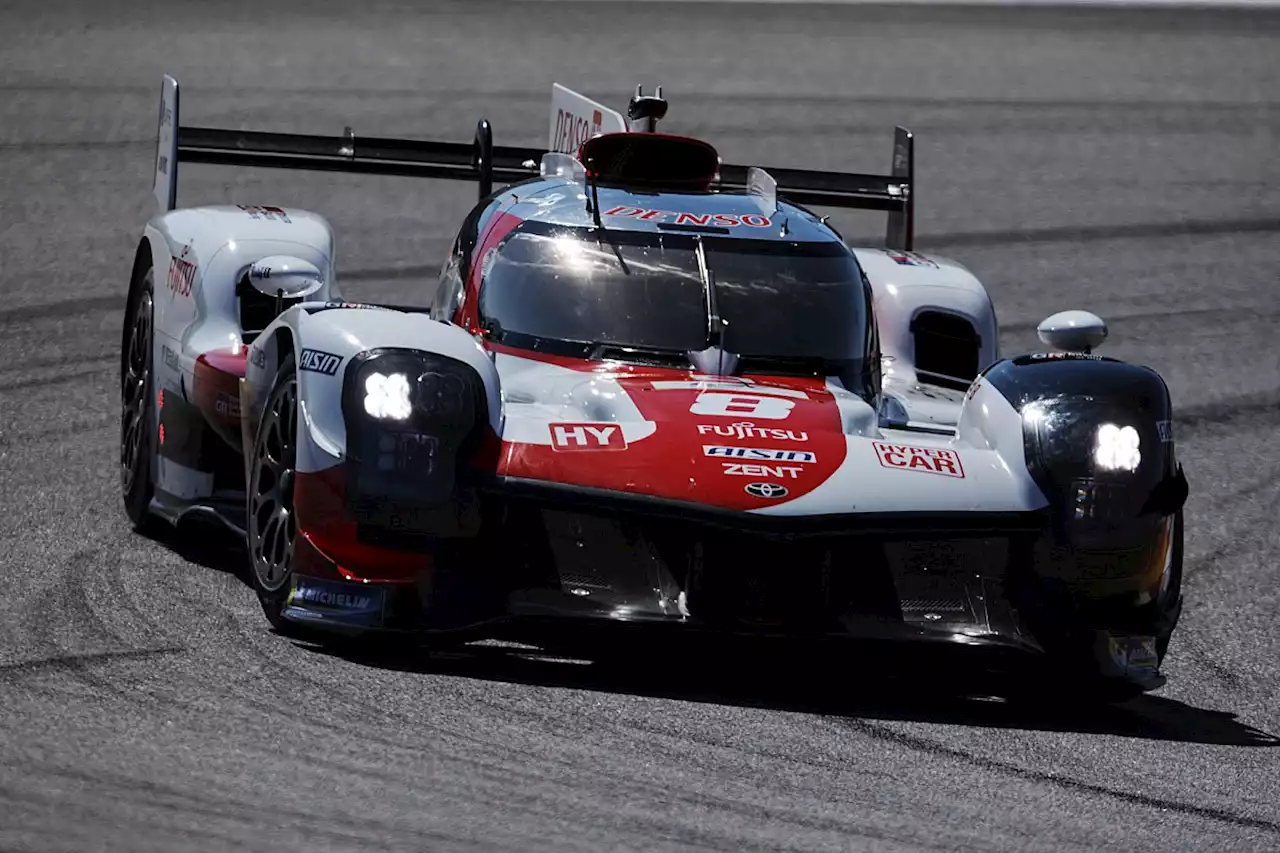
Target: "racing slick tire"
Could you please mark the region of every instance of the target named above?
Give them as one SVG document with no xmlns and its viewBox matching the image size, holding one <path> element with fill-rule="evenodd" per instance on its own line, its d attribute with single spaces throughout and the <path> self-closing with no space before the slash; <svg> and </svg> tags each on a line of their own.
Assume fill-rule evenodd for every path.
<svg viewBox="0 0 1280 853">
<path fill-rule="evenodd" d="M 279 635 L 349 652 L 380 653 L 395 643 L 393 638 L 376 630 L 353 636 L 321 630 L 289 620 L 284 614 L 293 575 L 296 538 L 298 534 L 293 498 L 297 451 L 298 391 L 296 360 L 291 350 L 282 360 L 267 397 L 254 439 L 246 496 L 246 540 L 250 562 L 250 578 L 267 620 Z"/>
<path fill-rule="evenodd" d="M 291 350 L 282 360 L 265 403 L 253 442 L 249 479 L 246 490 L 246 543 L 249 551 L 251 581 L 267 619 L 279 634 L 300 639 L 313 639 L 314 632 L 287 619 L 283 615 L 292 576 L 297 527 L 293 504 L 293 487 L 296 474 L 298 387 L 295 359 Z"/>
<path fill-rule="evenodd" d="M 154 297 L 154 271 L 145 243 L 139 250 L 131 280 L 122 331 L 121 362 L 121 417 L 120 450 L 122 495 L 126 513 L 135 531 L 141 531 L 150 521 L 149 507 L 154 493 L 152 474 L 154 449 L 152 435 L 153 403 Z"/>
<path fill-rule="evenodd" d="M 1157 688 L 1118 678 L 1104 676 L 1099 658 L 1079 648 L 1078 653 L 1062 661 L 1062 669 L 1043 678 L 1020 683 L 1008 698 L 1019 704 L 1056 709 L 1097 707 L 1129 701 Z M 1139 608 L 1126 621 L 1124 632 L 1154 637 L 1157 671 L 1163 666 L 1182 608 L 1184 529 L 1183 514 L 1180 509 L 1175 515 L 1168 583 L 1157 599 Z"/>
</svg>

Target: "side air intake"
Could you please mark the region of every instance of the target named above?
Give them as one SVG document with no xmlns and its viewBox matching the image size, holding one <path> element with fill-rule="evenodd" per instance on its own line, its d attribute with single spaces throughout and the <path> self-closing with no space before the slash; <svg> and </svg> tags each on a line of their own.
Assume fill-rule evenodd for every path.
<svg viewBox="0 0 1280 853">
<path fill-rule="evenodd" d="M 981 339 L 969 321 L 963 317 L 938 311 L 924 311 L 917 315 L 910 325 L 915 347 L 915 369 L 921 380 L 928 383 L 964 390 L 979 373 Z"/>
</svg>

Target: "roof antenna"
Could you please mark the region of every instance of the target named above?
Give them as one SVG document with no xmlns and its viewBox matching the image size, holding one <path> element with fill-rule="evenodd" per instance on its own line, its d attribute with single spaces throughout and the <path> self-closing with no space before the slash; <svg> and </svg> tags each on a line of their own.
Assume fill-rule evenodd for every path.
<svg viewBox="0 0 1280 853">
<path fill-rule="evenodd" d="M 662 98 L 662 86 L 657 87 L 655 95 L 643 95 L 641 86 L 637 85 L 635 94 L 630 101 L 628 107 L 628 123 L 632 132 L 656 132 L 656 126 L 658 121 L 665 117 L 668 107 L 668 102 Z"/>
</svg>

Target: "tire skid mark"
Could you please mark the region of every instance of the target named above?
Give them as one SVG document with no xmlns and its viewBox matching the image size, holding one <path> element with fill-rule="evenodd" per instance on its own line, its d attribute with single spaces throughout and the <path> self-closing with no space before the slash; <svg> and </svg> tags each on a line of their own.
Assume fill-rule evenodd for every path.
<svg viewBox="0 0 1280 853">
<path fill-rule="evenodd" d="M 65 798 L 57 794 L 39 795 L 17 788 L 0 785 L 0 803 L 18 804 L 54 811 L 60 815 L 66 816 L 69 809 Z M 206 827 L 189 828 L 176 824 L 154 827 L 153 831 L 197 842 L 217 841 L 229 848 L 242 848 L 246 843 L 244 839 L 210 830 Z M 75 803 L 76 817 L 88 816 L 111 822 L 119 820 L 119 807 L 113 804 L 99 804 L 85 798 L 78 798 Z M 153 806 L 151 802 L 125 801 L 134 805 Z M 0 853 L 17 853 L 18 849 L 0 848 Z M 91 835 L 96 834 L 94 829 L 86 827 L 84 831 Z M 157 839 L 151 837 L 146 840 L 154 844 Z M 20 829 L 21 825 L 5 829 Z M 43 829 L 43 824 L 33 824 Z"/>
<path fill-rule="evenodd" d="M 1167 308 L 1151 311 L 1142 311 L 1127 313 L 1108 313 L 1106 319 L 1109 324 L 1126 321 L 1163 320 L 1173 318 L 1188 318 L 1203 319 L 1218 318 L 1229 321 L 1252 321 L 1272 317 L 1280 317 L 1280 307 L 1272 308 L 1257 306 L 1233 306 L 1229 307 Z M 1000 322 L 1000 333 L 1020 334 L 1034 332 L 1042 320 L 1026 320 L 1028 321 Z"/>
<path fill-rule="evenodd" d="M 54 368 L 74 366 L 88 362 L 109 361 L 114 365 L 118 365 L 120 354 L 118 350 L 101 350 L 90 353 L 81 353 L 52 357 L 42 357 L 24 358 L 21 363 L 0 365 L 0 374 L 4 374 L 46 368 Z"/>
<path fill-rule="evenodd" d="M 81 316 L 111 310 L 124 311 L 126 299 L 124 295 L 119 295 L 78 297 L 31 305 L 0 310 L 0 326 L 30 323 L 49 318 L 65 318 L 73 316 Z"/>
<path fill-rule="evenodd" d="M 1136 113 L 1167 111 L 1239 112 L 1254 113 L 1280 110 L 1280 101 L 1248 100 L 1179 100 L 1175 99 L 990 97 L 956 96 L 845 94 L 808 91 L 784 93 L 753 90 L 749 92 L 718 92 L 713 96 L 688 94 L 689 116 L 698 116 L 700 107 L 718 104 L 742 104 L 751 106 L 886 107 L 901 109 L 909 107 L 938 108 L 950 110 L 961 108 L 1005 108 L 1020 112 L 1027 109 L 1079 110 L 1088 114 L 1113 110 L 1126 119 Z M 235 96 L 243 100 L 246 95 L 338 97 L 348 96 L 361 99 L 371 96 L 451 102 L 479 99 L 506 100 L 521 105 L 546 97 L 544 89 L 439 85 L 431 88 L 418 87 L 374 86 L 260 85 L 242 82 L 234 86 Z M 152 86 L 60 80 L 33 80 L 15 83 L 0 83 L 0 92 L 44 93 L 78 93 L 137 96 L 150 103 L 156 96 Z M 1109 14 L 1104 28 L 1113 32 L 1117 19 Z M 1252 22 L 1246 32 L 1266 37 Z M 1256 21 L 1272 23 L 1275 17 L 1263 13 Z M 1216 20 L 1205 20 L 1206 25 L 1224 22 L 1219 11 Z M 859 10 L 860 21 L 873 9 L 865 7 Z M 1140 23 L 1145 30 L 1152 22 L 1148 18 Z M 979 10 L 964 10 L 967 17 Z"/>
<path fill-rule="evenodd" d="M 20 152 L 24 151 L 71 150 L 125 149 L 133 147 L 144 146 L 154 147 L 155 139 L 149 140 L 35 140 L 0 143 L 0 151 Z"/>
<path fill-rule="evenodd" d="M 172 646 L 152 649 L 139 649 L 77 654 L 67 654 L 8 664 L 0 664 L 0 680 L 10 680 L 30 675 L 69 670 L 80 670 L 100 664 L 122 661 L 143 661 L 183 653 L 189 650 L 185 647 Z"/>
<path fill-rule="evenodd" d="M 1280 217 L 1260 217 L 1243 219 L 1157 222 L 1099 226 L 1069 225 L 1034 228 L 928 234 L 916 235 L 923 252 L 933 247 L 974 247 L 1056 242 L 1079 243 L 1113 240 L 1154 239 L 1193 236 L 1280 232 Z"/>
<path fill-rule="evenodd" d="M 489 779 L 506 791 L 522 789 L 513 783 L 513 760 L 520 757 L 527 766 L 554 764 L 566 771 L 565 777 L 576 779 L 576 786 L 583 787 L 583 776 L 588 776 L 632 797 L 639 794 L 659 803 L 670 798 L 670 788 L 660 783 L 642 781 L 623 771 L 610 771 L 565 757 L 554 757 L 532 750 L 522 749 L 509 742 L 499 742 L 437 725 L 424 725 L 422 720 L 391 712 L 305 675 L 266 654 L 265 649 L 254 647 L 253 651 L 266 665 L 325 696 L 325 711 L 348 712 L 348 716 L 368 723 L 379 718 L 416 733 L 435 732 L 430 740 L 436 760 L 463 763 L 473 771 L 485 770 Z M 902 839 L 872 831 L 865 827 L 854 828 L 834 820 L 808 818 L 798 813 L 702 793 L 686 798 L 691 805 L 714 808 L 744 819 L 758 819 L 765 813 L 773 821 L 784 821 L 805 829 L 859 836 L 882 841 Z M 293 707 L 287 711 L 251 697 L 238 697 L 241 701 L 269 714 L 283 715 L 295 722 L 300 721 L 346 736 L 350 730 L 317 716 L 301 714 Z M 422 758 L 423 746 L 418 742 L 405 743 L 376 735 L 366 727 L 360 736 L 362 741 Z M 530 771 L 526 774 L 528 785 L 539 785 L 544 774 Z M 514 710 L 473 698 L 472 703 L 489 705 L 510 715 Z M 522 809 L 533 816 L 541 813 L 540 804 L 534 803 Z M 662 828 L 646 824 L 643 829 L 649 836 Z M 515 806 L 504 793 L 503 808 L 509 811 Z M 520 709 L 518 724 L 525 723 L 530 714 Z M 441 746 L 447 741 L 454 742 L 449 749 Z"/>
<path fill-rule="evenodd" d="M 45 774 L 95 788 L 97 795 L 106 799 L 179 814 L 240 821 L 249 826 L 260 826 L 262 815 L 261 804 L 214 794 L 206 788 L 190 793 L 173 786 L 108 771 L 89 772 L 67 767 L 59 767 L 28 762 L 17 762 L 15 767 L 29 775 Z M 366 818 L 340 818 L 330 812 L 328 817 L 318 817 L 315 813 L 288 808 L 277 802 L 271 805 L 272 818 L 294 818 L 306 826 L 305 833 L 312 833 L 332 841 L 350 842 L 368 840 L 368 829 L 396 831 L 396 827 L 381 825 L 371 826 Z M 457 842 L 464 839 L 450 834 L 421 830 L 400 830 L 407 840 L 415 842 Z M 330 823 L 335 829 L 319 829 L 316 823 Z"/>
<path fill-rule="evenodd" d="M 67 439 L 98 430 L 114 427 L 119 429 L 119 414 L 113 414 L 92 420 L 74 422 L 38 430 L 4 433 L 0 431 L 0 446 L 10 446 L 42 441 L 51 438 L 58 440 Z"/>
<path fill-rule="evenodd" d="M 0 393 L 31 388 L 45 388 L 75 382 L 79 380 L 100 375 L 109 370 L 114 369 L 116 365 L 102 365 L 95 367 L 47 377 L 31 378 L 4 382 L 0 381 Z"/>
<path fill-rule="evenodd" d="M 511 760 L 518 755 L 530 766 L 554 763 L 578 778 L 577 786 L 583 786 L 582 777 L 588 775 L 631 797 L 638 793 L 660 803 L 670 797 L 670 788 L 660 783 L 646 782 L 624 772 L 614 772 L 594 766 L 587 767 L 571 758 L 551 758 L 540 752 L 520 749 L 508 743 L 486 740 L 451 729 L 436 728 L 438 732 L 456 740 L 465 741 L 484 753 L 483 759 L 473 749 L 450 754 L 440 751 L 441 758 L 464 762 L 474 770 L 485 768 L 489 777 L 504 788 L 519 788 L 513 782 Z M 806 830 L 834 833 L 882 842 L 891 841 L 921 846 L 919 839 L 874 831 L 864 826 L 857 827 L 834 819 L 805 816 L 798 812 L 772 807 L 762 802 L 748 802 L 701 792 L 694 796 L 685 793 L 687 801 L 699 807 L 710 807 L 743 819 L 787 823 Z M 738 754 L 801 765 L 816 770 L 830 771 L 842 769 L 838 763 L 817 761 L 760 750 L 745 750 L 739 745 L 692 737 L 686 732 L 676 734 L 658 727 L 602 721 L 591 727 L 603 731 L 637 732 L 734 752 Z M 481 695 L 468 698 L 470 707 L 487 707 L 501 718 L 513 719 L 516 725 L 527 726 L 530 721 L 542 724 L 540 731 L 547 731 L 547 726 L 563 725 L 564 719 L 550 712 L 540 713 L 528 708 L 513 708 Z M 412 730 L 421 728 L 420 721 L 365 702 L 352 696 L 343 696 L 344 701 L 362 709 L 360 719 L 368 719 L 370 713 L 379 713 L 388 721 Z M 328 701 L 334 697 L 334 688 L 302 675 L 301 680 L 326 693 Z M 376 742 L 388 747 L 418 751 L 417 747 L 375 737 Z M 341 728 L 312 717 L 308 722 L 341 732 Z M 526 774 L 530 784 L 540 783 L 542 774 L 532 771 Z M 642 830 L 651 835 L 656 827 L 645 825 Z M 575 732 L 566 730 L 564 735 L 567 740 L 573 739 Z M 580 727 L 588 721 L 578 718 L 574 722 Z M 537 806 L 529 806 L 528 813 L 537 814 Z M 511 808 L 511 803 L 504 799 L 504 808 Z M 367 730 L 361 737 L 370 737 Z"/>
<path fill-rule="evenodd" d="M 1280 823 L 1206 806 L 1199 806 L 1176 800 L 1119 790 L 1058 775 L 1050 772 L 1038 771 L 946 746 L 928 739 L 896 731 L 885 725 L 861 720 L 832 719 L 839 727 L 851 729 L 875 739 L 942 758 L 952 758 L 986 771 L 1016 778 L 1025 781 L 1051 785 L 1075 793 L 1103 797 L 1132 805 L 1174 812 L 1186 816 L 1197 817 L 1280 835 Z"/>
<path fill-rule="evenodd" d="M 1280 501 L 1280 466 L 1273 466 L 1240 487 L 1226 494 L 1214 513 L 1218 517 L 1228 517 L 1230 521 L 1222 532 L 1213 538 L 1223 543 L 1207 554 L 1187 561 L 1184 570 L 1185 581 L 1194 585 L 1218 574 L 1220 570 L 1239 557 L 1252 551 L 1256 545 L 1241 533 L 1267 526 L 1264 521 L 1275 518 Z M 1208 674 L 1232 691 L 1244 691 L 1248 686 L 1240 674 L 1241 669 L 1219 659 L 1223 650 L 1203 643 L 1198 635 L 1184 631 L 1176 636 L 1181 653 L 1205 670 Z M 1270 489 L 1275 493 L 1259 507 L 1253 498 Z M 1252 511 L 1243 511 L 1253 505 Z"/>
<path fill-rule="evenodd" d="M 1270 415 L 1280 423 L 1280 389 L 1270 389 L 1265 391 L 1232 396 L 1209 402 L 1174 409 L 1175 429 L 1179 427 L 1192 431 L 1204 427 L 1239 421 L 1244 422 Z"/>
<path fill-rule="evenodd" d="M 76 626 L 77 639 L 108 646 L 125 647 L 131 645 L 126 639 L 110 629 L 99 617 L 87 594 L 88 585 L 84 579 L 76 576 L 76 569 L 91 566 L 101 567 L 107 560 L 118 560 L 117 555 L 104 555 L 102 547 L 80 549 L 60 562 L 60 580 L 38 596 L 27 614 L 27 634 L 35 648 L 50 650 L 49 659 L 64 658 L 74 660 L 77 654 L 62 647 L 54 632 L 57 626 Z M 89 666 L 68 666 L 63 670 L 75 680 L 105 696 L 113 696 L 130 705 L 145 704 L 151 697 L 131 691 L 128 684 L 119 679 L 99 676 Z"/>
<path fill-rule="evenodd" d="M 450 730 L 448 738 L 469 742 L 480 750 L 462 747 L 445 750 L 436 742 L 436 760 L 466 765 L 468 779 L 483 779 L 501 791 L 493 800 L 505 813 L 520 812 L 535 817 L 546 813 L 546 799 L 555 795 L 547 786 L 614 790 L 632 802 L 642 797 L 655 804 L 669 803 L 673 792 L 666 783 L 643 781 L 624 771 L 609 771 L 568 758 L 555 757 L 503 743 L 488 742 Z M 715 809 L 742 819 L 786 823 L 807 830 L 881 841 L 918 841 L 848 824 L 833 819 L 806 817 L 802 813 L 771 807 L 761 802 L 747 802 L 700 792 L 696 794 L 681 792 L 681 803 L 693 809 Z M 687 827 L 678 829 L 637 816 L 630 820 L 645 837 L 661 836 L 673 840 L 685 840 L 697 834 Z M 360 733 L 360 741 L 422 758 L 421 744 L 407 744 L 379 736 L 366 729 Z M 349 729 L 318 717 L 288 713 L 288 720 L 316 726 L 340 736 L 350 736 Z M 733 851 L 743 849 L 737 844 L 707 835 L 697 841 L 700 848 Z M 545 770 L 520 770 L 512 763 L 519 758 L 528 767 L 555 765 L 565 772 L 549 783 Z M 604 810 L 600 813 L 616 825 L 620 819 L 605 803 L 590 807 Z M 269 713 L 284 714 L 280 707 L 250 700 L 258 709 Z M 404 722 L 406 726 L 422 729 L 420 721 Z M 474 803 L 477 793 L 472 790 L 468 798 Z M 653 821 L 666 820 L 669 816 L 654 816 Z M 348 765 L 340 765 L 347 772 L 354 770 Z M 518 798 L 529 799 L 529 803 L 518 802 Z M 403 777 L 393 780 L 403 784 Z"/>
<path fill-rule="evenodd" d="M 1208 554 L 1188 561 L 1183 574 L 1188 578 L 1205 576 L 1215 572 L 1230 560 L 1238 556 L 1241 551 L 1253 547 L 1241 533 L 1266 527 L 1265 521 L 1274 518 L 1280 505 L 1280 466 L 1273 466 L 1261 475 L 1226 495 L 1215 515 L 1229 517 L 1230 521 L 1219 538 L 1224 543 Z M 1254 505 L 1259 503 L 1252 499 L 1268 490 L 1274 491 L 1266 503 L 1247 513 L 1226 511 L 1234 508 Z"/>
</svg>

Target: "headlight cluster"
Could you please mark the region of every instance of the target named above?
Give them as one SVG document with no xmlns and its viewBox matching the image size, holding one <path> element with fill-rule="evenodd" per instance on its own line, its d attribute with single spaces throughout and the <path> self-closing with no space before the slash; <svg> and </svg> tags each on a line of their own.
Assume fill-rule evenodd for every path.
<svg viewBox="0 0 1280 853">
<path fill-rule="evenodd" d="M 363 406 L 365 413 L 377 419 L 405 421 L 416 411 L 425 416 L 448 419 L 467 416 L 471 407 L 468 397 L 472 392 L 470 384 L 455 372 L 435 370 L 429 364 L 422 369 L 408 373 L 398 372 L 386 374 L 375 371 L 365 376 Z"/>
<path fill-rule="evenodd" d="M 1100 400 L 1085 396 L 1064 396 L 1027 403 L 1022 410 L 1026 454 L 1030 472 L 1052 503 L 1056 504 L 1068 538 L 1081 547 L 1113 546 L 1136 535 L 1155 518 L 1144 518 L 1144 507 L 1152 491 L 1166 476 L 1168 444 L 1161 443 L 1156 420 L 1123 400 Z"/>
<path fill-rule="evenodd" d="M 1069 353 L 1032 353 L 996 362 L 983 372 L 984 383 L 989 383 L 1020 413 L 1027 470 L 1051 506 L 1055 544 L 1097 554 L 1139 548 L 1151 542 L 1167 516 L 1182 506 L 1188 488 L 1176 460 L 1172 429 L 1172 406 L 1166 382 L 1151 368 L 1091 354 Z"/>
<path fill-rule="evenodd" d="M 484 415 L 483 381 L 469 365 L 445 357 L 413 350 L 387 349 L 361 354 L 346 374 L 343 407 L 346 424 L 351 492 L 365 514 L 382 515 L 388 504 L 434 505 L 447 502 L 454 493 L 459 463 L 468 455 L 475 438 L 477 425 Z"/>
</svg>

